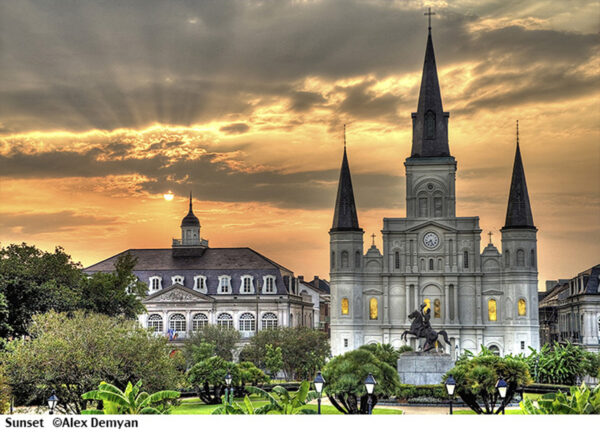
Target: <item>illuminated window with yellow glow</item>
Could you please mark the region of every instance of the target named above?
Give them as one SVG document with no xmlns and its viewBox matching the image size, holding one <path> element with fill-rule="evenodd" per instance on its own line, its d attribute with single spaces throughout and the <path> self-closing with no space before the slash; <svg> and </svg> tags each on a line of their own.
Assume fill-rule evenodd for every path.
<svg viewBox="0 0 600 432">
<path fill-rule="evenodd" d="M 525 316 L 526 314 L 526 303 L 525 299 L 520 299 L 518 302 L 518 315 L 521 316 Z"/>
<path fill-rule="evenodd" d="M 424 314 L 425 313 L 429 310 L 431 306 L 431 302 L 429 298 L 425 298 L 423 302 L 426 306 L 425 307 L 423 310 Z"/>
<path fill-rule="evenodd" d="M 491 321 L 497 321 L 497 307 L 496 300 L 492 299 L 491 298 L 488 302 L 488 320 Z"/>
<path fill-rule="evenodd" d="M 348 298 L 342 298 L 341 303 L 342 316 L 343 315 L 348 315 L 349 313 L 349 302 Z"/>
<path fill-rule="evenodd" d="M 371 298 L 369 302 L 369 315 L 371 320 L 377 320 L 378 318 L 378 302 L 376 298 Z"/>
<path fill-rule="evenodd" d="M 441 303 L 439 299 L 435 299 L 434 302 L 434 318 L 441 318 Z"/>
</svg>

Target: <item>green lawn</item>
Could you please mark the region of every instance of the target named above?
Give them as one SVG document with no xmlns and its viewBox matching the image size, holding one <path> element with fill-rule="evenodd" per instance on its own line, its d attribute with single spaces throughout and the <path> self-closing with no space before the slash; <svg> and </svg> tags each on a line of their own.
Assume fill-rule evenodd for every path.
<svg viewBox="0 0 600 432">
<path fill-rule="evenodd" d="M 170 414 L 211 414 L 212 412 L 218 405 L 207 405 L 200 401 L 199 398 L 189 398 L 181 401 L 181 405 L 173 408 Z M 402 414 L 401 410 L 386 408 L 379 408 L 375 407 L 373 414 L 383 414 L 387 415 L 394 414 Z M 342 414 L 332 406 L 328 405 L 322 405 L 321 410 L 322 414 L 333 414 L 337 415 Z M 267 404 L 266 400 L 260 400 L 255 396 L 251 397 L 253 406 L 256 408 Z M 316 405 L 311 404 L 309 407 L 314 408 L 315 413 L 317 409 Z M 236 402 L 242 402 L 242 398 L 236 398 Z"/>
<path fill-rule="evenodd" d="M 524 415 L 525 413 L 519 408 L 512 408 L 510 409 L 506 409 L 505 412 L 506 415 Z M 454 410 L 454 414 L 459 415 L 475 415 L 475 412 L 469 409 L 470 410 L 464 410 L 460 409 L 462 410 Z"/>
</svg>

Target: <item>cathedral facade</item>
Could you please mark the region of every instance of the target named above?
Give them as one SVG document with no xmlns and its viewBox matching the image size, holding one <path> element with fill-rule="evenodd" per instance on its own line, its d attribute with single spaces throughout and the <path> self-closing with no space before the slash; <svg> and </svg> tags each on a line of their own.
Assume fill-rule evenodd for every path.
<svg viewBox="0 0 600 432">
<path fill-rule="evenodd" d="M 428 37 L 417 111 L 412 113 L 413 129 L 412 152 L 405 161 L 406 183 L 406 218 L 384 218 L 382 232 L 383 252 L 373 245 L 363 254 L 363 232 L 358 221 L 347 153 L 344 149 L 333 223 L 330 232 L 331 346 L 335 355 L 372 343 L 389 343 L 396 347 L 407 344 L 418 350 L 422 342 L 415 338 L 401 339 L 402 333 L 410 328 L 409 315 L 424 302 L 431 310 L 431 324 L 434 330 L 447 330 L 451 346 L 445 349 L 455 356 L 467 349 L 477 353 L 482 345 L 500 354 L 527 352 L 528 345 L 539 349 L 537 246 L 537 229 L 534 225 L 519 146 L 518 135 L 505 223 L 501 231 L 501 252 L 491 242 L 481 251 L 481 231 L 478 217 L 456 217 L 455 181 L 457 162 L 450 152 L 448 141 L 448 113 L 443 110 L 432 39 L 430 29 Z"/>
</svg>

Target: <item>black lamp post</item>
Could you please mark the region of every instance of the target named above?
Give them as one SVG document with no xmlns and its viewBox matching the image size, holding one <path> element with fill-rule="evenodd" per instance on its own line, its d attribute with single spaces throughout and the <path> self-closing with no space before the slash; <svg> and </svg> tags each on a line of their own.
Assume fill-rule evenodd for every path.
<svg viewBox="0 0 600 432">
<path fill-rule="evenodd" d="M 505 413 L 504 400 L 506 396 L 507 388 L 508 387 L 506 382 L 504 381 L 502 377 L 497 381 L 496 387 L 499 393 L 500 397 L 502 401 L 502 414 L 504 415 Z"/>
<path fill-rule="evenodd" d="M 365 385 L 368 397 L 368 414 L 372 414 L 372 393 L 373 395 L 374 388 L 377 383 L 372 374 L 370 373 L 369 373 L 364 383 Z"/>
<path fill-rule="evenodd" d="M 56 406 L 59 399 L 58 398 L 55 393 L 55 392 L 53 389 L 52 393 L 47 402 L 48 402 L 48 406 L 50 410 L 49 413 L 50 415 L 54 414 L 54 410 Z"/>
<path fill-rule="evenodd" d="M 323 387 L 325 383 L 325 381 L 320 371 L 318 371 L 316 376 L 314 380 L 315 391 L 316 390 L 318 394 L 318 414 L 321 414 L 321 398 Z"/>
<path fill-rule="evenodd" d="M 230 403 L 230 401 L 228 395 L 228 389 L 230 386 L 232 381 L 232 377 L 229 371 L 228 371 L 225 377 L 226 386 L 225 391 L 225 397 L 226 403 Z M 230 392 L 231 399 L 233 399 L 233 387 L 232 389 L 231 387 Z"/>
<path fill-rule="evenodd" d="M 450 415 L 453 415 L 453 396 L 455 391 L 456 385 L 455 379 L 454 379 L 452 375 L 449 375 L 445 383 L 446 389 L 450 399 L 449 400 L 450 411 L 449 412 Z"/>
</svg>

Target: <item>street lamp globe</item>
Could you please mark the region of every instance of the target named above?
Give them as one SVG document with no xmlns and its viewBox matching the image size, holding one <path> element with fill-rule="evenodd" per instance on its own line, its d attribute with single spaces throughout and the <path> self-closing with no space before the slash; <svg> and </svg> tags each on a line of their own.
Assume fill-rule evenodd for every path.
<svg viewBox="0 0 600 432">
<path fill-rule="evenodd" d="M 370 373 L 369 373 L 364 383 L 366 388 L 367 393 L 368 395 L 372 395 L 374 390 L 374 388 L 377 383 L 372 374 Z"/>
<path fill-rule="evenodd" d="M 320 371 L 318 371 L 316 376 L 314 380 L 315 391 L 316 390 L 320 395 L 322 392 L 322 390 L 325 383 L 325 381 Z"/>
<path fill-rule="evenodd" d="M 228 371 L 225 377 L 225 381 L 227 386 L 229 387 L 230 386 L 232 381 L 232 377 L 229 371 Z"/>
<path fill-rule="evenodd" d="M 504 378 L 500 378 L 497 382 L 496 387 L 498 391 L 501 398 L 503 399 L 506 397 L 507 387 L 507 383 L 502 379 Z"/>
<path fill-rule="evenodd" d="M 53 389 L 52 393 L 47 402 L 48 402 L 48 406 L 50 410 L 50 414 L 53 414 L 55 408 L 59 399 L 58 398 L 56 395 L 54 390 Z"/>
<path fill-rule="evenodd" d="M 445 383 L 446 389 L 449 396 L 452 397 L 454 394 L 456 386 L 456 382 L 452 375 L 449 375 Z"/>
</svg>

